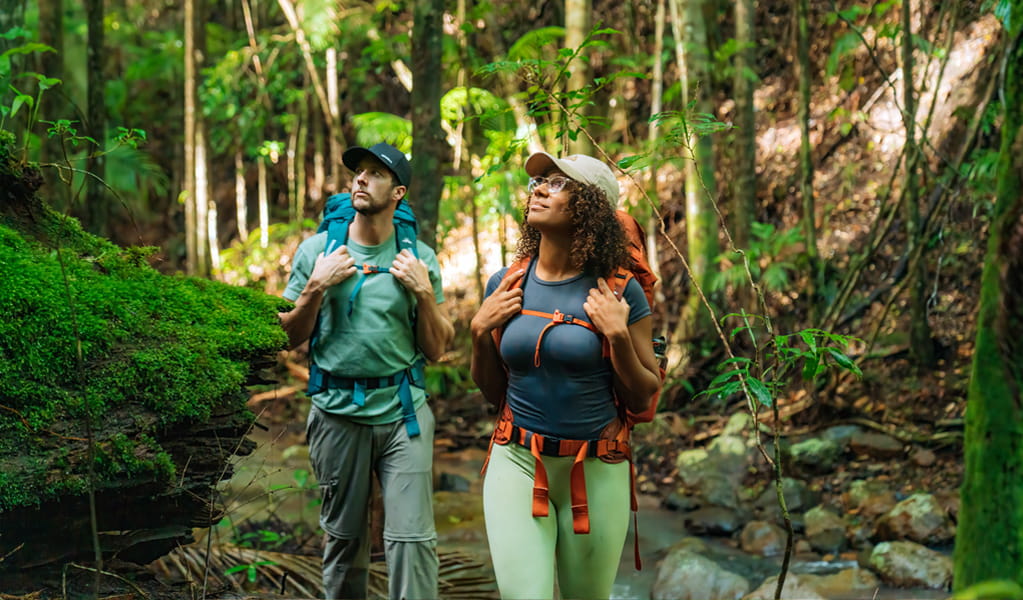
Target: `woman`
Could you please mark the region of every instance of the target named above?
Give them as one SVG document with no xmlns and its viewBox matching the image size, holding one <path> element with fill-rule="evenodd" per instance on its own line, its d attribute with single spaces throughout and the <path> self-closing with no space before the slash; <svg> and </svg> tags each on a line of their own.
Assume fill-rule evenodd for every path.
<svg viewBox="0 0 1023 600">
<path fill-rule="evenodd" d="M 558 159 L 546 153 L 535 153 L 526 162 L 529 196 L 514 265 L 491 276 L 486 296 L 471 325 L 473 343 L 472 376 L 488 400 L 502 410 L 484 479 L 484 510 L 491 553 L 502 598 L 552 599 L 556 582 L 563 598 L 609 598 L 628 528 L 631 467 L 622 448 L 610 442 L 623 431 L 624 412 L 643 413 L 660 386 L 659 369 L 651 346 L 651 313 L 641 285 L 633 278 L 618 290 L 620 268 L 630 266 L 624 234 L 615 214 L 619 185 L 607 164 L 582 154 Z"/>
</svg>

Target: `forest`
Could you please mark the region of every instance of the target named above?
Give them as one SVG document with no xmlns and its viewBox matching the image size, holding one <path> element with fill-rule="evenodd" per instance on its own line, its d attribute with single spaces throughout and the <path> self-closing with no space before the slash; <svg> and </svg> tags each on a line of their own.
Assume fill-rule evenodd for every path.
<svg viewBox="0 0 1023 600">
<path fill-rule="evenodd" d="M 298 244 L 315 232 L 328 197 L 350 189 L 352 173 L 340 161 L 344 149 L 386 141 L 404 152 L 413 166 L 409 194 L 422 241 L 436 250 L 455 339 L 442 359 L 426 366 L 426 385 L 437 421 L 434 472 L 443 598 L 496 598 L 480 506 L 480 472 L 496 417 L 470 376 L 470 325 L 490 276 L 513 260 L 527 194 L 524 161 L 532 152 L 591 155 L 611 164 L 621 190 L 618 206 L 644 226 L 647 257 L 658 280 L 653 309 L 655 333 L 664 336 L 664 377 L 656 417 L 632 431 L 640 507 L 615 585 L 617 598 L 890 598 L 1023 599 L 1023 271 L 1023 0 L 796 0 L 542 0 L 530 4 L 503 0 L 0 0 L 0 598 L 321 598 L 317 484 L 310 473 L 305 433 L 307 349 L 288 350 L 277 315 L 291 306 L 282 296 Z M 370 590 L 384 596 L 386 569 L 375 559 Z M 643 571 L 632 568 L 632 540 L 643 557 Z"/>
</svg>

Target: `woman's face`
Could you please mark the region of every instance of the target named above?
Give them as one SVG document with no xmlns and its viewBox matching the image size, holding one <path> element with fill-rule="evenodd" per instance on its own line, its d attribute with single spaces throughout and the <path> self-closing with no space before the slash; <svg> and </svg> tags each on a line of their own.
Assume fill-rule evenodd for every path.
<svg viewBox="0 0 1023 600">
<path fill-rule="evenodd" d="M 574 181 L 569 178 L 559 171 L 551 171 L 544 176 L 531 178 L 527 189 L 530 193 L 526 218 L 526 222 L 538 229 L 571 229 L 572 224 L 571 191 Z"/>
</svg>

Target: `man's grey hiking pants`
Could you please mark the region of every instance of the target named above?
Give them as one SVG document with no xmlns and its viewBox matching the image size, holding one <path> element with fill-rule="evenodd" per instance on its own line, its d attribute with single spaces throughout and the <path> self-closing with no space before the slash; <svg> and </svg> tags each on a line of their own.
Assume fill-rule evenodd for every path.
<svg viewBox="0 0 1023 600">
<path fill-rule="evenodd" d="M 311 406 L 307 423 L 310 460 L 319 484 L 322 499 L 320 523 L 327 537 L 323 555 L 323 580 L 327 600 L 366 598 L 371 541 L 368 530 L 372 476 L 377 475 L 382 492 L 385 517 L 383 536 L 389 577 L 389 597 L 393 600 L 424 600 L 438 598 L 438 566 L 432 492 L 432 466 L 435 420 L 429 405 L 425 402 L 416 412 L 421 431 L 419 436 L 410 438 L 402 421 L 384 425 L 361 425 Z"/>
</svg>

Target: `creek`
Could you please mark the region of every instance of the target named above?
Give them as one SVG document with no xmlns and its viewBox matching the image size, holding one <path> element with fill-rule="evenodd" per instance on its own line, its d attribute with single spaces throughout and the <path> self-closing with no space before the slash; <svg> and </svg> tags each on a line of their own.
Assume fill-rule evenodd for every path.
<svg viewBox="0 0 1023 600">
<path fill-rule="evenodd" d="M 250 436 L 259 444 L 253 453 L 237 461 L 235 473 L 223 488 L 228 517 L 213 532 L 223 541 L 230 541 L 230 536 L 246 524 L 287 523 L 294 538 L 303 538 L 315 547 L 318 515 L 316 482 L 309 472 L 308 451 L 304 441 L 304 422 L 272 426 L 269 430 L 255 429 Z M 486 452 L 475 447 L 450 451 L 439 443 L 435 450 L 435 514 L 439 550 L 460 550 L 489 565 L 489 554 L 482 511 L 480 471 Z M 636 571 L 633 560 L 633 532 L 630 527 L 612 596 L 616 600 L 649 600 L 657 573 L 657 564 L 671 546 L 688 536 L 680 513 L 662 508 L 658 498 L 641 494 L 638 522 L 643 570 Z M 780 557 L 761 557 L 744 553 L 720 538 L 704 537 L 704 541 L 722 566 L 748 579 L 755 585 L 780 571 Z M 828 600 L 945 600 L 950 596 L 947 592 L 927 589 L 898 589 L 884 587 L 868 592 L 851 590 Z M 824 575 L 855 567 L 855 560 L 820 560 L 795 558 L 789 572 Z"/>
</svg>

